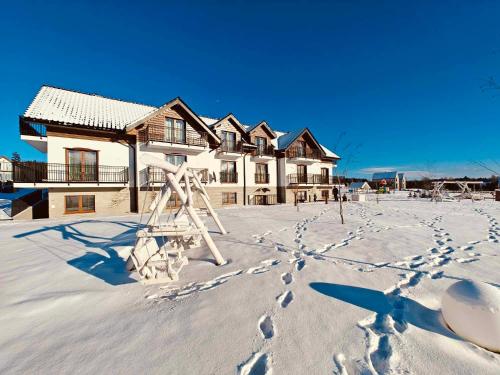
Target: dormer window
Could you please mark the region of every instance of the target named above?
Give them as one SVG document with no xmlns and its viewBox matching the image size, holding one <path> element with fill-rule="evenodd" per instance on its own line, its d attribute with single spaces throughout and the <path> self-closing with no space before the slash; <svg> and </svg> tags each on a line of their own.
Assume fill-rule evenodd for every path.
<svg viewBox="0 0 500 375">
<path fill-rule="evenodd" d="M 305 157 L 306 155 L 306 142 L 304 141 L 297 141 L 297 157 Z"/>
<path fill-rule="evenodd" d="M 266 138 L 257 136 L 256 138 L 255 136 L 255 143 L 258 149 L 258 150 L 263 151 L 266 149 L 267 144 L 267 140 Z"/>
<path fill-rule="evenodd" d="M 185 121 L 181 119 L 165 118 L 165 131 L 164 135 L 165 139 L 165 142 L 182 144 L 186 144 L 186 128 Z"/>
</svg>

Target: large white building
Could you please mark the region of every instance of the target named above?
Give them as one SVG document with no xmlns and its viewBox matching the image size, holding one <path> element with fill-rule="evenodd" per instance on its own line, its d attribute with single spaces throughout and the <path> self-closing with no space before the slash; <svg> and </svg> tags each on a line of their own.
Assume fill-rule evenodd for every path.
<svg viewBox="0 0 500 375">
<path fill-rule="evenodd" d="M 299 201 L 311 201 L 315 194 L 318 199 L 327 196 L 332 184 L 332 171 L 339 157 L 319 143 L 308 128 L 289 133 L 276 131 L 264 121 L 251 126 L 242 124 L 232 113 L 218 119 L 199 116 L 178 97 L 159 107 L 155 107 L 47 86 L 43 86 L 20 119 L 21 138 L 47 155 L 45 162 L 23 162 L 14 164 L 14 186 L 48 189 L 49 217 L 56 217 L 69 214 L 118 214 L 141 211 L 143 207 L 147 207 L 165 179 L 163 172 L 143 165 L 141 156 L 147 153 L 163 158 L 175 164 L 187 162 L 189 166 L 203 171 L 203 180 L 214 207 L 232 204 L 272 204 Z M 170 206 L 179 204 L 173 195 Z"/>
</svg>

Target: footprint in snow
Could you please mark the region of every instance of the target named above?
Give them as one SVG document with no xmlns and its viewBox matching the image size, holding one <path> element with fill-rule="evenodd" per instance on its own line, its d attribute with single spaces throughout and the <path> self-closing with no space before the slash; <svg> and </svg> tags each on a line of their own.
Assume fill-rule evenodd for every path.
<svg viewBox="0 0 500 375">
<path fill-rule="evenodd" d="M 285 308 L 293 301 L 294 297 L 293 293 L 291 291 L 287 291 L 277 297 L 277 301 L 283 309 L 284 308 Z"/>
<path fill-rule="evenodd" d="M 297 271 L 301 271 L 305 266 L 305 260 L 303 259 L 301 259 L 297 261 L 295 266 Z"/>
<path fill-rule="evenodd" d="M 286 285 L 287 285 L 293 282 L 293 275 L 290 273 L 285 273 L 281 275 L 282 282 Z"/>
<path fill-rule="evenodd" d="M 271 317 L 269 316 L 263 315 L 259 320 L 258 326 L 261 334 L 264 339 L 269 339 L 273 337 L 274 335 L 274 326 Z"/>
<path fill-rule="evenodd" d="M 239 375 L 262 375 L 271 374 L 272 372 L 271 362 L 271 358 L 269 354 L 257 352 L 253 354 L 246 362 L 239 366 Z"/>
</svg>

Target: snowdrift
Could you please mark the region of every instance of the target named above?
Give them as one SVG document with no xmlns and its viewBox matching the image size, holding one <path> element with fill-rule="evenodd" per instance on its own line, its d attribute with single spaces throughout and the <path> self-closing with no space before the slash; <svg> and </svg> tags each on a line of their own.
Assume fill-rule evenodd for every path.
<svg viewBox="0 0 500 375">
<path fill-rule="evenodd" d="M 500 352 L 500 291 L 496 288 L 488 284 L 480 282 L 468 280 L 462 280 L 450 286 L 445 292 L 442 302 L 442 310 L 443 316 L 446 322 L 453 331 L 464 338 L 478 345 L 495 352 Z"/>
</svg>

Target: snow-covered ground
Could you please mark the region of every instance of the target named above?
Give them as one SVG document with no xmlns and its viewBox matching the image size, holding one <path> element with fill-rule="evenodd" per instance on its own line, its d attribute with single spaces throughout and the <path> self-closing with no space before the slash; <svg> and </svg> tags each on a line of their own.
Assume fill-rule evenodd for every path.
<svg viewBox="0 0 500 375">
<path fill-rule="evenodd" d="M 213 232 L 214 240 L 229 263 L 221 268 L 214 265 L 206 248 L 190 251 L 190 264 L 182 270 L 180 283 L 144 286 L 124 271 L 124 253 L 134 238 L 139 216 L 0 223 L 0 373 L 236 374 L 262 374 L 272 370 L 273 374 L 360 374 L 380 373 L 447 374 L 500 374 L 500 356 L 461 339 L 445 327 L 440 314 L 441 298 L 445 289 L 458 280 L 473 278 L 500 288 L 500 203 L 490 201 L 476 202 L 467 201 L 435 203 L 393 196 L 379 202 L 349 203 L 345 206 L 346 225 L 340 225 L 337 204 L 302 204 L 298 213 L 294 206 L 251 207 L 219 210 L 221 219 L 230 233 L 224 236 Z"/>
</svg>

